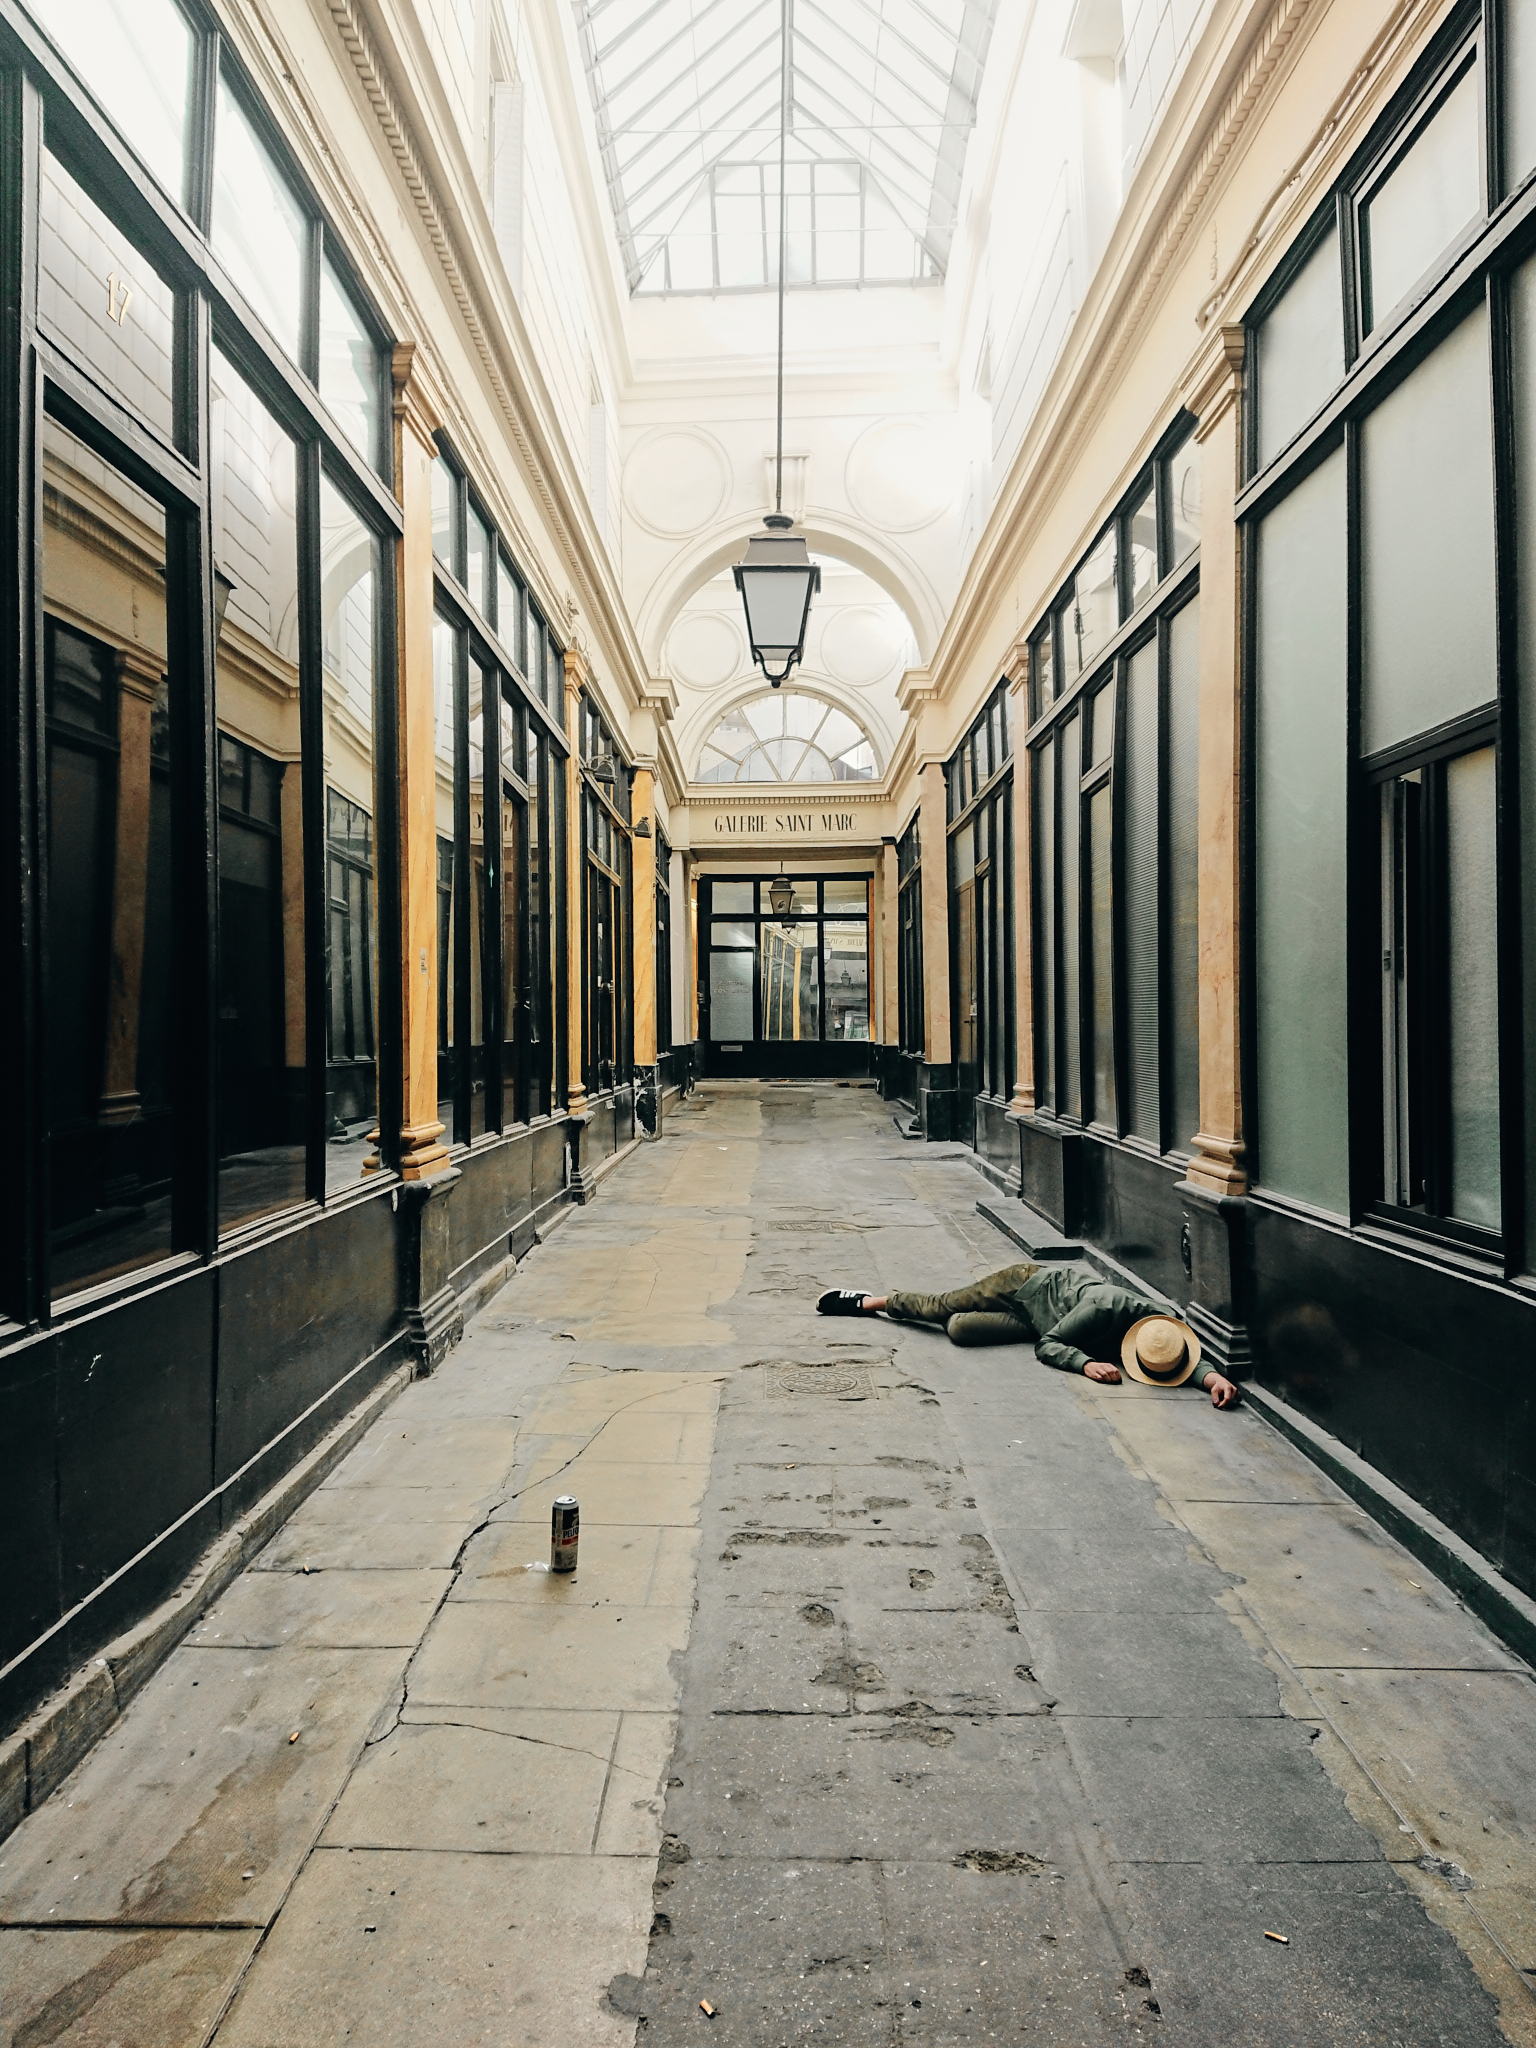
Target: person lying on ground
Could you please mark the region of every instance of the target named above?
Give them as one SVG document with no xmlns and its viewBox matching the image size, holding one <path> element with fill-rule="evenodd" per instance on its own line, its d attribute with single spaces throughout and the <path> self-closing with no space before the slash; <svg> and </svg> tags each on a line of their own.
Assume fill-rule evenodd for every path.
<svg viewBox="0 0 1536 2048">
<path fill-rule="evenodd" d="M 896 1292 L 884 1296 L 834 1288 L 818 1297 L 817 1312 L 826 1315 L 886 1314 L 891 1320 L 942 1328 L 954 1344 L 965 1346 L 1034 1341 L 1038 1360 L 1058 1370 L 1081 1373 L 1098 1383 L 1118 1384 L 1124 1371 L 1143 1384 L 1175 1386 L 1188 1382 L 1206 1389 L 1217 1409 L 1234 1407 L 1239 1398 L 1237 1385 L 1210 1366 L 1202 1366 L 1200 1341 L 1193 1329 L 1154 1300 L 1106 1280 L 1085 1264 L 1053 1262 L 1012 1266 L 944 1294 Z"/>
</svg>

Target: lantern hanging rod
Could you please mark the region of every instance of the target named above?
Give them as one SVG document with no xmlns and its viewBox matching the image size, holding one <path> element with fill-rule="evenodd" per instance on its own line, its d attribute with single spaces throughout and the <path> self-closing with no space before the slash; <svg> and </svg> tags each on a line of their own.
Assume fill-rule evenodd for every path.
<svg viewBox="0 0 1536 2048">
<path fill-rule="evenodd" d="M 781 0 L 781 66 L 779 188 L 779 242 L 777 328 L 776 479 L 775 514 L 782 518 L 782 489 L 787 218 L 786 154 L 789 100 L 790 60 L 789 37 L 789 0 Z"/>
</svg>

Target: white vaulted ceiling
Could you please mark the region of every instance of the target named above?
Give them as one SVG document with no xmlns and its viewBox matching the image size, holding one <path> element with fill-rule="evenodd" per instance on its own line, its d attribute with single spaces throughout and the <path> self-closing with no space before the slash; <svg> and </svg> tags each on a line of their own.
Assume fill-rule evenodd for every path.
<svg viewBox="0 0 1536 2048">
<path fill-rule="evenodd" d="M 572 0 L 596 116 L 600 148 L 628 284 L 635 291 L 760 288 L 776 282 L 782 0 Z M 855 283 L 941 276 L 949 259 L 964 160 L 998 0 L 790 0 L 789 283 Z"/>
</svg>

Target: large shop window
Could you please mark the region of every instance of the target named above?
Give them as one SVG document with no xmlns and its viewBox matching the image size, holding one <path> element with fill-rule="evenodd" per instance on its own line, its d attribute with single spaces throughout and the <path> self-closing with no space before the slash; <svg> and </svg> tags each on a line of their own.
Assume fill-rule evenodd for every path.
<svg viewBox="0 0 1536 2048">
<path fill-rule="evenodd" d="M 167 0 L 38 7 L 37 13 L 111 122 L 81 118 L 67 73 L 28 70 L 25 89 L 40 96 L 36 294 L 21 292 L 23 344 L 35 352 L 43 404 L 40 496 L 8 479 L 10 517 L 35 524 L 41 573 L 39 806 L 45 859 L 36 902 L 36 948 L 4 965 L 12 988 L 33 987 L 45 1029 L 32 1047 L 42 1149 L 23 1176 L 48 1196 L 34 1253 L 7 1253 L 7 1311 L 37 1316 L 52 1299 L 129 1276 L 168 1257 L 210 1258 L 221 1234 L 373 1184 L 389 1165 L 398 1126 L 380 1095 L 379 975 L 380 828 L 375 747 L 394 600 L 388 577 L 399 513 L 384 488 L 387 337 L 351 282 L 348 258 L 262 121 L 231 58 L 215 65 L 216 39 Z M 347 403 L 336 389 L 326 326 L 346 333 Z M 171 228 L 151 180 L 185 212 Z M 31 876 L 5 878 L 25 897 Z"/>
<path fill-rule="evenodd" d="M 815 877 L 796 876 L 791 881 L 788 908 L 774 909 L 770 880 L 705 879 L 708 907 L 707 1039 L 730 1050 L 742 1051 L 753 1040 L 808 1042 L 869 1040 L 868 876 Z"/>
<path fill-rule="evenodd" d="M 925 1015 L 922 940 L 922 891 L 920 819 L 917 813 L 897 843 L 898 895 L 898 1026 L 899 1050 L 922 1060 L 925 1054 Z"/>
<path fill-rule="evenodd" d="M 1198 1126 L 1198 705 L 1199 605 L 1192 557 L 1199 526 L 1198 451 L 1186 424 L 1177 429 L 1030 643 L 1030 692 L 1037 722 L 1030 735 L 1036 1102 L 1040 1112 L 1161 1152 L 1187 1153 Z M 1108 581 L 1107 614 L 1092 663 L 1079 664 L 1077 620 L 1089 574 Z"/>
<path fill-rule="evenodd" d="M 632 772 L 619 756 L 614 739 L 592 698 L 584 697 L 578 708 L 578 735 L 581 764 L 585 1034 L 585 1083 L 590 1093 L 606 1092 L 626 1083 L 633 1071 L 633 981 L 631 808 Z"/>
<path fill-rule="evenodd" d="M 563 990 L 551 934 L 557 928 L 563 867 L 564 819 L 565 746 L 559 693 L 545 703 L 549 680 L 559 674 L 559 654 L 508 553 L 461 471 L 445 450 L 434 464 L 433 499 L 437 602 L 432 636 L 436 758 L 438 1111 L 449 1144 L 464 1144 L 551 1113 L 563 1087 Z"/>
<path fill-rule="evenodd" d="M 1418 98 L 1387 136 L 1373 138 L 1335 196 L 1329 233 L 1345 237 L 1332 317 L 1351 340 L 1352 369 L 1313 446 L 1294 444 L 1254 486 L 1253 791 L 1255 1175 L 1259 1189 L 1356 1222 L 1438 1239 L 1516 1271 L 1532 1269 L 1529 1143 L 1519 1152 L 1521 1086 L 1530 1102 L 1536 983 L 1527 964 L 1522 1007 L 1515 939 L 1536 903 L 1536 811 L 1527 790 L 1520 815 L 1502 798 L 1507 707 L 1533 703 L 1530 655 L 1520 675 L 1498 618 L 1513 599 L 1525 644 L 1536 580 L 1529 478 L 1536 466 L 1531 267 L 1516 229 L 1496 221 L 1467 257 L 1469 238 L 1492 209 L 1499 171 L 1483 144 L 1485 55 L 1479 35 L 1431 53 Z M 1530 135 L 1524 9 L 1505 14 L 1506 145 Z M 1379 366 L 1365 339 L 1387 316 L 1437 298 L 1409 356 Z M 1257 315 L 1262 417 L 1266 329 L 1286 308 L 1286 296 Z M 1343 291 L 1352 266 L 1377 288 L 1358 302 Z M 1506 491 L 1499 492 L 1500 451 L 1513 447 Z M 1495 373 L 1506 333 L 1511 375 Z M 1460 256 L 1462 281 L 1454 296 L 1448 274 Z"/>
<path fill-rule="evenodd" d="M 952 1010 L 962 1121 L 969 1118 L 978 1093 L 1006 1102 L 1012 1093 L 1016 1054 L 1015 1007 L 1012 735 L 1008 718 L 1007 683 L 997 685 L 960 747 L 946 765 L 950 907 Z"/>
</svg>

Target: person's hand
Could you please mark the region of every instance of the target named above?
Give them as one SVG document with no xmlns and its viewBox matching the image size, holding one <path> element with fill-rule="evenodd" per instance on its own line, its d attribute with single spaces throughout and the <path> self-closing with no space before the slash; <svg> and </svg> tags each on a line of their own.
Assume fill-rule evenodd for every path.
<svg viewBox="0 0 1536 2048">
<path fill-rule="evenodd" d="M 1107 1384 L 1118 1384 L 1122 1376 L 1119 1368 L 1111 1363 L 1100 1361 L 1089 1361 L 1083 1369 L 1086 1377 L 1097 1382 Z"/>
<path fill-rule="evenodd" d="M 1206 1383 L 1214 1406 L 1219 1409 L 1229 1408 L 1237 1405 L 1239 1398 L 1239 1390 L 1236 1384 L 1218 1373 L 1212 1373 Z"/>
</svg>

